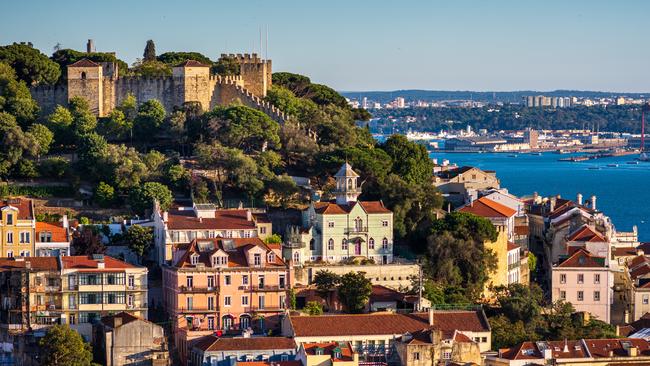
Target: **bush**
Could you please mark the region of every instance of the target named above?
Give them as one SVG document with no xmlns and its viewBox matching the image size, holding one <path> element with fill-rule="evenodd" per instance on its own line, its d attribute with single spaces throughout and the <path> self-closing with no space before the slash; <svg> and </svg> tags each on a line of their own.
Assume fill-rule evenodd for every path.
<svg viewBox="0 0 650 366">
<path fill-rule="evenodd" d="M 70 164 L 66 159 L 58 157 L 48 159 L 44 160 L 39 164 L 38 168 L 42 177 L 51 178 L 62 178 L 68 173 Z"/>
<path fill-rule="evenodd" d="M 95 201 L 102 207 L 110 207 L 114 203 L 115 199 L 115 191 L 113 187 L 101 181 L 95 189 Z"/>
<path fill-rule="evenodd" d="M 323 313 L 323 308 L 321 304 L 319 302 L 315 301 L 308 301 L 303 309 L 304 312 L 312 316 L 315 315 L 322 315 Z"/>
<path fill-rule="evenodd" d="M 129 196 L 132 209 L 138 213 L 142 213 L 153 208 L 154 199 L 158 201 L 161 210 L 165 211 L 170 208 L 173 199 L 171 191 L 163 184 L 155 182 L 148 182 L 143 185 L 135 187 L 131 190 Z"/>
</svg>

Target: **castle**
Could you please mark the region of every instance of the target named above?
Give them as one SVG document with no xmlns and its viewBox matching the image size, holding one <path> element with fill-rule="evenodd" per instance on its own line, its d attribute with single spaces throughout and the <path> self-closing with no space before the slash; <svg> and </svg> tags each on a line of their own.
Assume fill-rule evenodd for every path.
<svg viewBox="0 0 650 366">
<path fill-rule="evenodd" d="M 39 85 L 31 88 L 31 94 L 46 114 L 53 111 L 57 105 L 66 105 L 72 97 L 81 97 L 87 99 L 93 112 L 100 117 L 106 116 L 130 94 L 134 94 L 139 104 L 155 98 L 163 104 L 168 113 L 187 102 L 199 102 L 203 110 L 209 110 L 218 105 L 227 105 L 238 100 L 245 105 L 259 110 L 267 114 L 279 123 L 286 121 L 284 113 L 263 99 L 272 84 L 272 67 L 271 60 L 265 60 L 254 54 L 220 55 L 235 59 L 239 65 L 241 74 L 234 76 L 211 75 L 209 66 L 193 60 L 188 60 L 172 68 L 172 76 L 160 77 L 118 77 L 118 65 L 113 62 L 94 62 L 87 59 L 83 59 L 67 66 L 67 78 L 66 83 L 55 85 Z"/>
</svg>

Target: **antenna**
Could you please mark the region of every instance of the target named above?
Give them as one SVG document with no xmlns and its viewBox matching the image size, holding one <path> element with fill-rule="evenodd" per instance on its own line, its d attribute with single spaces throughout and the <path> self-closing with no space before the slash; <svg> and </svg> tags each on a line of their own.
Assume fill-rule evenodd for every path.
<svg viewBox="0 0 650 366">
<path fill-rule="evenodd" d="M 260 57 L 262 56 L 263 52 L 262 35 L 262 26 L 259 27 L 259 32 L 260 48 Z"/>
<path fill-rule="evenodd" d="M 268 28 L 269 28 L 267 23 L 266 28 L 266 42 L 265 59 L 269 60 L 268 59 L 268 42 L 269 38 L 268 34 L 269 34 Z"/>
</svg>

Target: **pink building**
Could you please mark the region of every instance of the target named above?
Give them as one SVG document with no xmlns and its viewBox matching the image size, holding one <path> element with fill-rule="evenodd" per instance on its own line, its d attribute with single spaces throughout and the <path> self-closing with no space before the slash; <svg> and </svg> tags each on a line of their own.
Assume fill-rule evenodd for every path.
<svg viewBox="0 0 650 366">
<path fill-rule="evenodd" d="M 163 289 L 165 307 L 173 319 L 175 342 L 184 361 L 194 339 L 220 331 L 233 334 L 248 330 L 261 333 L 265 333 L 277 326 L 279 316 L 288 306 L 287 290 L 291 287 L 290 266 L 281 258 L 281 245 L 266 244 L 258 237 L 252 238 L 229 238 L 195 239 L 184 249 L 176 251 L 171 266 L 163 266 Z"/>
<path fill-rule="evenodd" d="M 610 310 L 613 300 L 614 274 L 607 265 L 606 258 L 593 255 L 585 249 L 580 248 L 570 256 L 552 268 L 552 301 L 562 300 L 571 303 L 577 311 L 588 312 L 599 319 L 608 323 L 611 321 Z"/>
</svg>

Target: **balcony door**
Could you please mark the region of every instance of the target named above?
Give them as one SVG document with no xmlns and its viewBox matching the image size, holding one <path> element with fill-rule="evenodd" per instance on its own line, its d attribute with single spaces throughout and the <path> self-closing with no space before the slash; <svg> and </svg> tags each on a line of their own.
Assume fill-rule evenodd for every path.
<svg viewBox="0 0 650 366">
<path fill-rule="evenodd" d="M 361 256 L 361 242 L 360 240 L 356 240 L 354 245 L 355 249 L 355 255 L 359 256 L 360 254 Z"/>
</svg>

